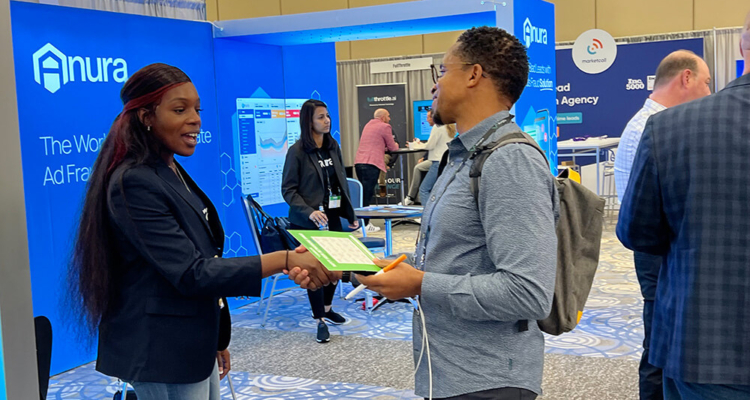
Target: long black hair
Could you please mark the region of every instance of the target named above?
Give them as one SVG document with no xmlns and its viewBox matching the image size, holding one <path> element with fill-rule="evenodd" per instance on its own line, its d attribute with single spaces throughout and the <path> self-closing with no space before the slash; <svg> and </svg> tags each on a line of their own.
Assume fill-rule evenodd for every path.
<svg viewBox="0 0 750 400">
<path fill-rule="evenodd" d="M 117 262 L 112 252 L 114 245 L 108 221 L 107 194 L 110 178 L 114 170 L 122 164 L 136 165 L 156 160 L 161 156 L 163 146 L 138 116 L 142 109 L 152 116 L 163 95 L 170 89 L 190 81 L 189 77 L 178 68 L 164 64 L 151 64 L 134 73 L 123 86 L 120 95 L 124 108 L 112 125 L 94 165 L 87 186 L 68 274 L 68 309 L 79 322 L 80 334 L 88 338 L 93 338 L 100 322 L 114 296 L 113 270 Z"/>
<path fill-rule="evenodd" d="M 318 148 L 313 136 L 313 120 L 316 108 L 320 107 L 324 107 L 327 109 L 326 103 L 314 99 L 310 99 L 303 104 L 300 111 L 300 122 L 301 134 L 300 139 L 306 152 L 310 153 L 314 151 Z M 336 142 L 329 132 L 324 134 L 323 147 L 332 150 L 336 148 Z"/>
</svg>

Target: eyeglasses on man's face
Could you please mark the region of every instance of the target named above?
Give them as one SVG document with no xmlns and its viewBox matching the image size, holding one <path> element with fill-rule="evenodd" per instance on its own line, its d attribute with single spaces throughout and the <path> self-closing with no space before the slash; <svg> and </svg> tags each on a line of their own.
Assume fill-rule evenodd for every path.
<svg viewBox="0 0 750 400">
<path fill-rule="evenodd" d="M 477 64 L 478 63 L 462 62 L 454 62 L 450 63 L 446 63 L 436 66 L 433 64 L 430 65 L 431 69 L 432 77 L 434 83 L 437 84 L 438 80 L 443 77 L 446 72 L 447 72 L 445 66 L 448 65 L 457 65 L 468 66 Z M 482 74 L 483 77 L 487 77 L 484 71 Z"/>
</svg>

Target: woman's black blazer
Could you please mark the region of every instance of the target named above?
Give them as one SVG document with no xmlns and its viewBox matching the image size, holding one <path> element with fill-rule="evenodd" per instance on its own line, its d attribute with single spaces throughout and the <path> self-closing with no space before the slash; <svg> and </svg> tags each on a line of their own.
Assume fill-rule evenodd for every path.
<svg viewBox="0 0 750 400">
<path fill-rule="evenodd" d="M 224 232 L 217 212 L 212 203 L 183 169 L 178 166 L 192 193 L 163 160 L 149 164 L 131 166 L 121 165 L 113 172 L 108 187 L 107 209 L 103 213 L 108 222 L 114 245 L 110 250 L 110 279 L 114 296 L 100 322 L 97 368 L 102 373 L 128 381 L 141 381 L 167 383 L 196 383 L 209 377 L 216 361 L 216 352 L 228 347 L 231 327 L 225 296 L 259 296 L 263 269 L 259 257 L 248 257 L 223 259 Z M 201 199 L 203 206 L 195 199 L 195 194 Z"/>
<path fill-rule="evenodd" d="M 291 223 L 310 229 L 318 229 L 316 225 L 309 219 L 309 215 L 318 209 L 327 196 L 323 170 L 320 166 L 316 154 L 305 152 L 302 141 L 297 141 L 288 151 L 283 169 L 282 194 L 285 200 L 290 205 L 289 218 Z M 352 223 L 356 220 L 354 209 L 350 198 L 343 160 L 340 148 L 334 140 L 335 148 L 329 151 L 336 174 L 342 190 L 342 204 L 341 211 L 343 217 Z"/>
</svg>

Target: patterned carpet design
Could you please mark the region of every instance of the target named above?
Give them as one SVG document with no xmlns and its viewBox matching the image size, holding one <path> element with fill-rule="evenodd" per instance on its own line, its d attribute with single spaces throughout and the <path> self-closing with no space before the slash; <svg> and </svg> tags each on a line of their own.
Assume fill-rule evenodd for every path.
<svg viewBox="0 0 750 400">
<path fill-rule="evenodd" d="M 569 384 L 557 376 L 569 378 L 570 372 L 562 368 L 582 356 L 591 370 L 589 376 L 598 375 L 605 380 L 610 379 L 601 372 L 613 367 L 626 381 L 611 393 L 601 392 L 597 398 L 627 399 L 636 398 L 637 362 L 640 358 L 643 337 L 641 314 L 642 302 L 630 252 L 618 242 L 611 224 L 606 226 L 602 241 L 600 265 L 580 324 L 574 331 L 556 337 L 546 336 L 548 362 L 554 361 L 545 368 L 545 398 L 580 398 L 572 393 L 561 397 Z M 257 399 L 415 399 L 413 391 L 402 387 L 397 389 L 356 383 L 349 383 L 246 372 L 234 368 L 231 378 L 239 400 Z M 305 290 L 292 289 L 275 295 L 270 306 L 265 326 L 261 326 L 266 304 L 259 307 L 257 302 L 232 311 L 233 324 L 237 341 L 243 334 L 261 330 L 280 335 L 298 335 L 303 342 L 307 338 L 313 343 L 317 323 L 312 318 Z M 411 322 L 413 307 L 408 303 L 386 303 L 370 314 L 363 309 L 363 301 L 345 301 L 337 293 L 332 307 L 349 320 L 345 325 L 329 326 L 333 342 L 346 343 L 347 337 L 406 342 L 411 341 Z M 48 399 L 111 399 L 118 386 L 117 380 L 96 373 L 92 363 L 54 377 L 51 381 Z M 413 251 L 417 230 L 416 226 L 407 225 L 394 228 L 394 252 Z M 227 383 L 222 384 L 222 399 L 231 399 Z M 342 284 L 342 294 L 346 294 L 352 287 L 348 284 Z M 383 230 L 370 235 L 385 237 Z M 235 353 L 232 357 L 242 357 Z"/>
</svg>

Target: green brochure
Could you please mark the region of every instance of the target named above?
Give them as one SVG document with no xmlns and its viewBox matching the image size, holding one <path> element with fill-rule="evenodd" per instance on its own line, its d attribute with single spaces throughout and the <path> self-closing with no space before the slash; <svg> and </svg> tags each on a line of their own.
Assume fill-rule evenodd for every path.
<svg viewBox="0 0 750 400">
<path fill-rule="evenodd" d="M 319 260 L 325 267 L 331 271 L 363 271 L 377 272 L 382 269 L 373 263 L 374 256 L 361 241 L 349 233 L 340 232 L 309 230 L 289 230 L 289 232 Z"/>
</svg>

